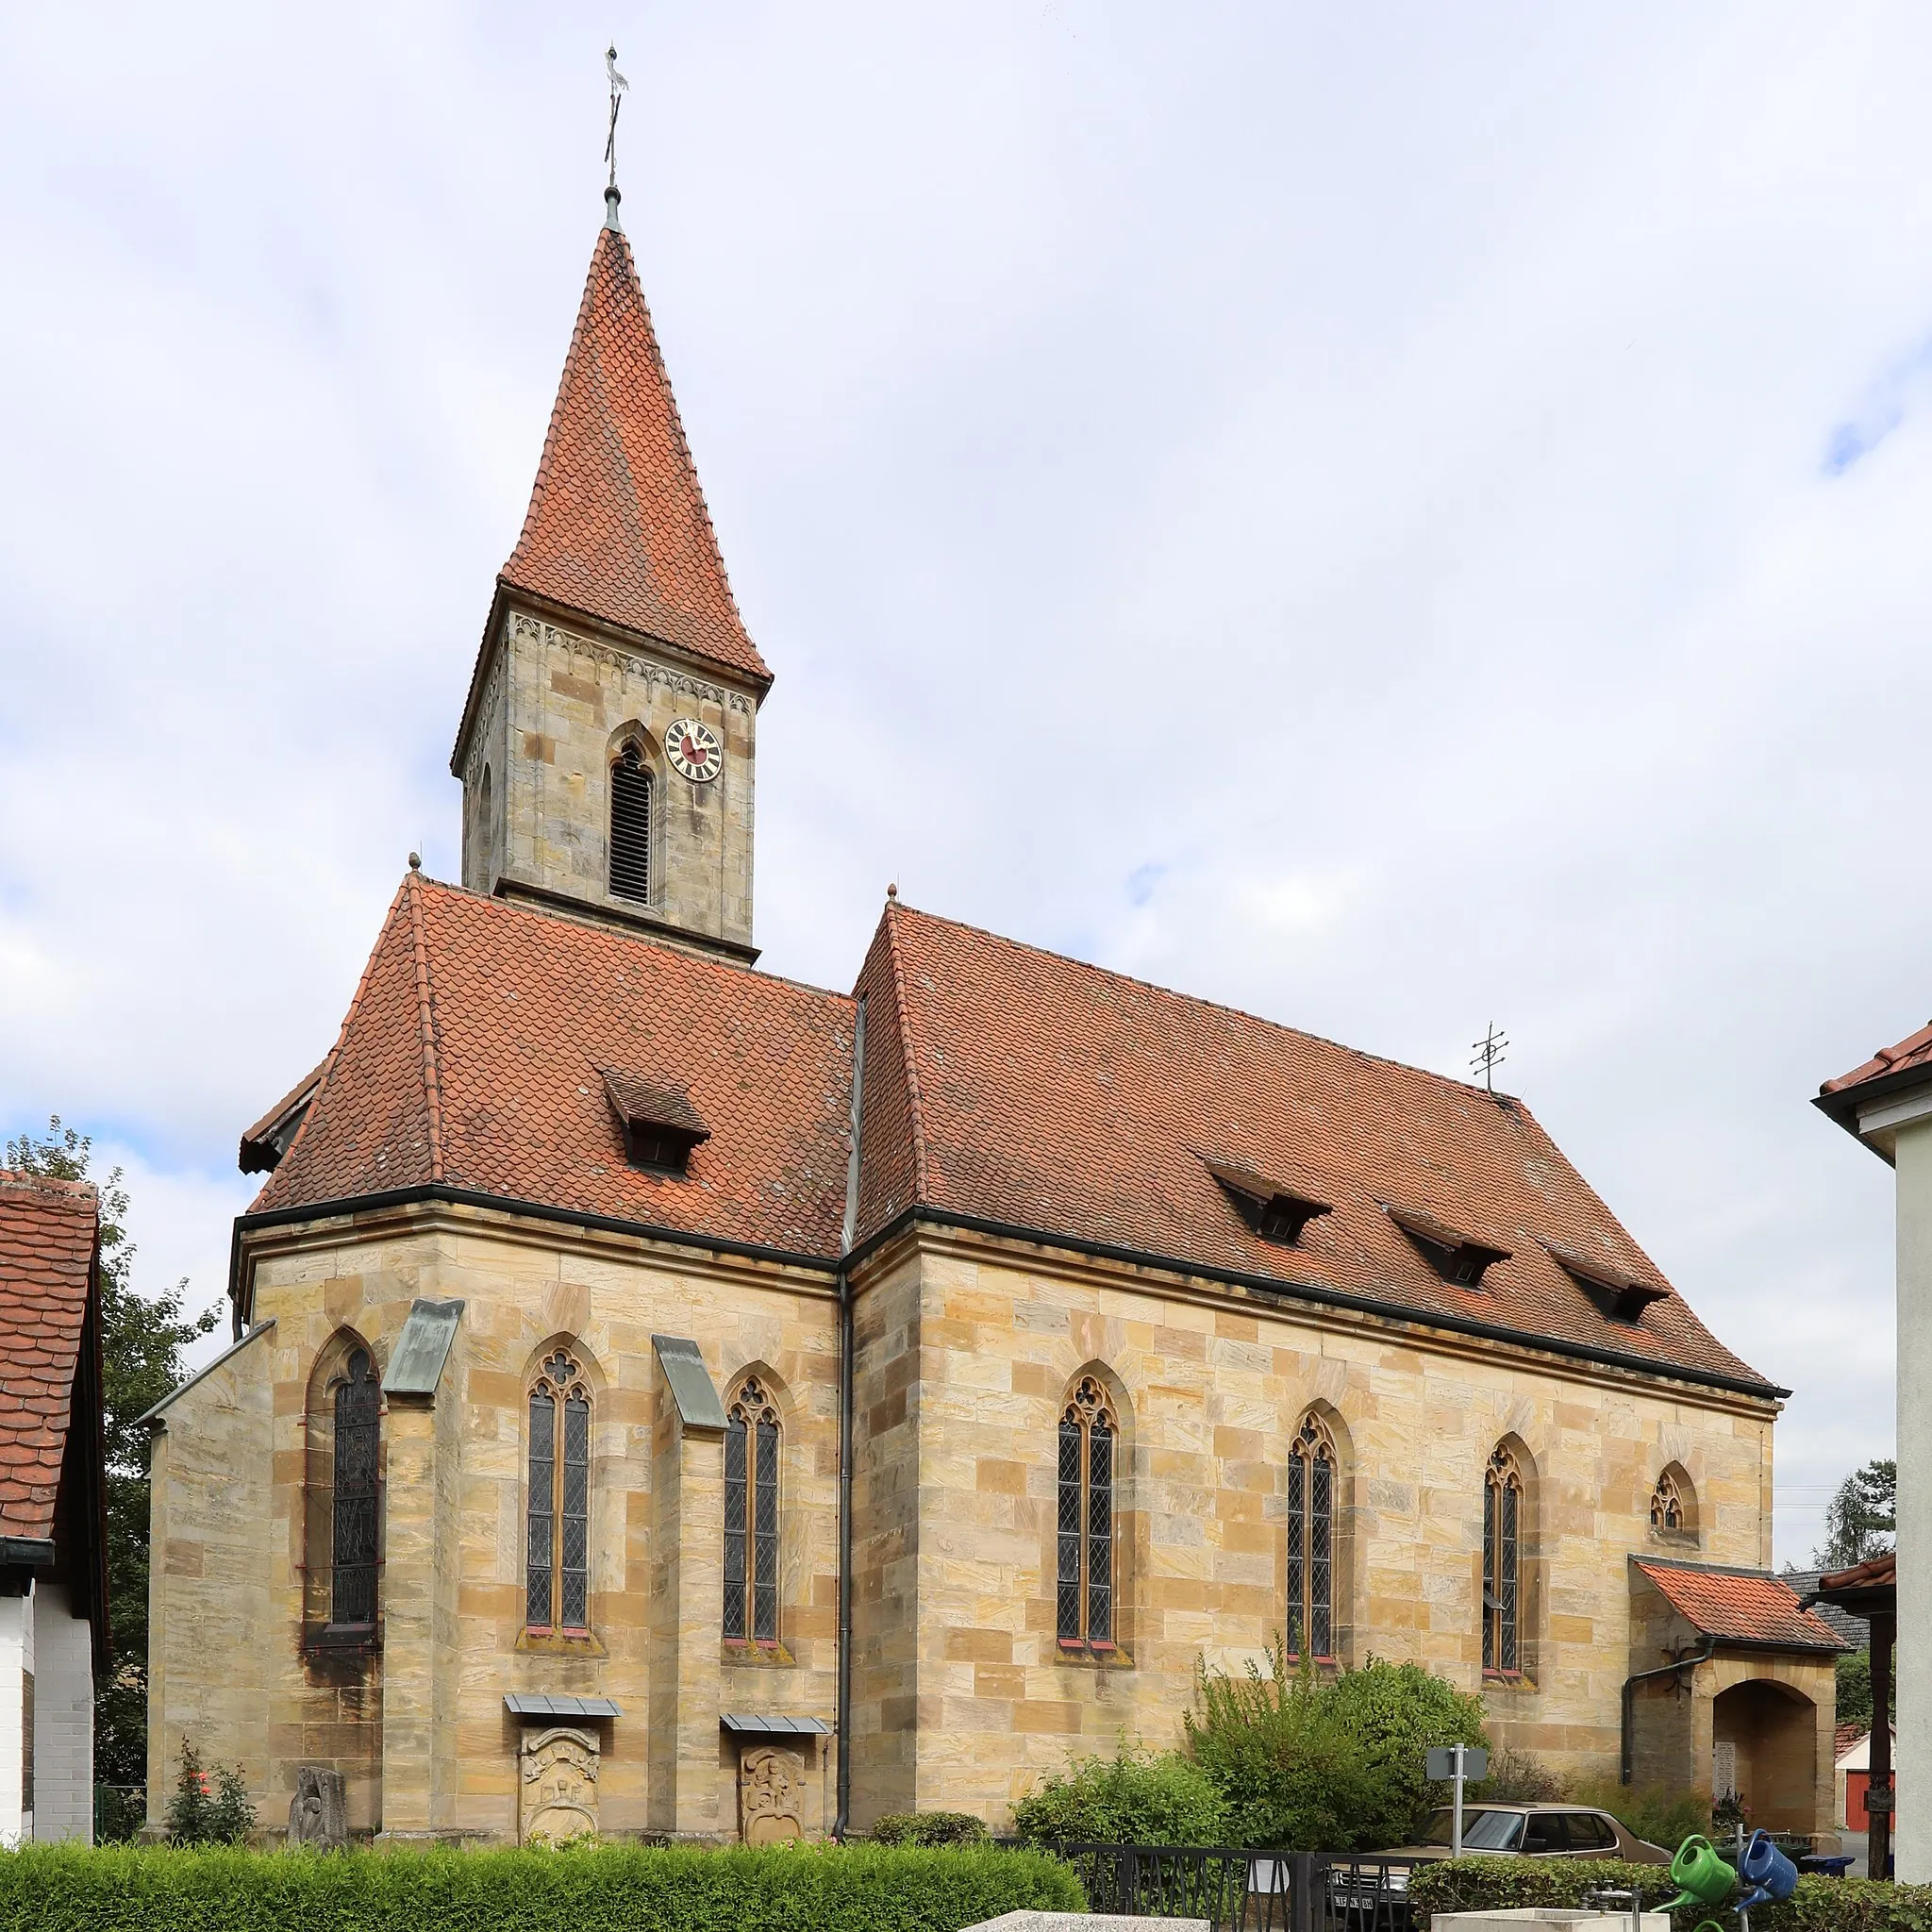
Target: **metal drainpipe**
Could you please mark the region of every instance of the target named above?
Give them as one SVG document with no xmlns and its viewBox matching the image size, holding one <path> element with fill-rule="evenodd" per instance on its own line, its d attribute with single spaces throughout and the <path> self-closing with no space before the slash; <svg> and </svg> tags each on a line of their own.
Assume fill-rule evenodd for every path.
<svg viewBox="0 0 1932 1932">
<path fill-rule="evenodd" d="M 850 1274 L 842 1257 L 850 1255 L 856 1236 L 860 1158 L 859 1154 L 867 1008 L 862 995 L 857 1003 L 854 1049 L 854 1076 L 845 1212 L 841 1233 L 841 1260 L 838 1274 L 840 1319 L 840 1428 L 838 1521 L 839 1553 L 837 1684 L 836 1689 L 837 1812 L 830 1835 L 842 1841 L 848 1829 L 851 1788 L 851 1725 L 852 1482 L 854 1388 L 854 1324 Z"/>
<path fill-rule="evenodd" d="M 1640 1683 L 1676 1674 L 1712 1659 L 1718 1640 L 1713 1636 L 1707 1636 L 1703 1652 L 1687 1656 L 1670 1664 L 1632 1674 L 1624 1680 L 1622 1690 L 1620 1782 L 1626 1786 L 1632 1784 L 1634 1772 L 1633 1721 L 1635 1689 Z"/>
</svg>

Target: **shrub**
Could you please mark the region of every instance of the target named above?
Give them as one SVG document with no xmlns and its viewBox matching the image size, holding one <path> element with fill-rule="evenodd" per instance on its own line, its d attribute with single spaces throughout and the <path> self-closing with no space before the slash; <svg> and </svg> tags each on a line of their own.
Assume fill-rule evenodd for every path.
<svg viewBox="0 0 1932 1932">
<path fill-rule="evenodd" d="M 460 1926 L 472 1932 L 744 1932 L 745 1927 L 786 1927 L 788 1932 L 945 1932 L 1018 1909 L 1081 1910 L 1086 1901 L 1074 1872 L 1044 1855 L 991 1849 L 892 1849 L 869 1845 L 703 1850 L 605 1844 L 561 1850 L 263 1853 L 233 1848 L 186 1849 L 45 1845 L 0 1855 L 0 1924 L 13 1932 L 420 1932 L 424 1926 Z"/>
<path fill-rule="evenodd" d="M 984 1823 L 975 1816 L 955 1812 L 896 1813 L 880 1817 L 874 1824 L 869 1835 L 874 1843 L 899 1846 L 948 1846 L 982 1844 L 990 1836 Z"/>
<path fill-rule="evenodd" d="M 1030 1844 L 1087 1842 L 1192 1846 L 1228 1843 L 1228 1811 L 1219 1791 L 1201 1769 L 1178 1752 L 1155 1753 L 1123 1743 L 1112 1757 L 1090 1757 L 1051 1774 L 1014 1807 L 1015 1830 Z"/>
<path fill-rule="evenodd" d="M 1228 1805 L 1231 1842 L 1250 1847 L 1301 1850 L 1373 1850 L 1411 1839 L 1435 1790 L 1424 1778 L 1424 1753 L 1431 1745 L 1481 1742 L 1481 1702 L 1415 1666 L 1376 1661 L 1324 1681 L 1306 1664 L 1291 1674 L 1282 1644 L 1270 1644 L 1266 1673 L 1251 1662 L 1241 1676 L 1197 1669 L 1196 1704 L 1185 1718 L 1190 1751 Z"/>
<path fill-rule="evenodd" d="M 1474 1802 L 1485 1800 L 1532 1802 L 1551 1802 L 1564 1798 L 1563 1781 L 1530 1754 L 1503 1746 L 1491 1754 L 1488 1776 L 1468 1788 L 1468 1797 Z M 1593 1799 L 1580 1798 L 1577 1803 L 1594 1803 Z"/>
<path fill-rule="evenodd" d="M 1637 1837 L 1674 1852 L 1688 1835 L 1712 1835 L 1710 1804 L 1693 1792 L 1656 1787 L 1627 1787 L 1611 1780 L 1583 1779 L 1573 1782 L 1567 1789 L 1568 1801 L 1607 1811 Z"/>
<path fill-rule="evenodd" d="M 1427 1923 L 1432 1914 L 1541 1906 L 1578 1907 L 1587 1892 L 1602 1888 L 1639 1889 L 1649 1910 L 1676 1894 L 1664 1867 L 1607 1861 L 1496 1857 L 1479 1857 L 1424 1865 L 1411 1874 L 1408 1894 L 1418 1925 Z M 1932 1924 L 1932 1887 L 1803 1876 L 1790 1902 L 1752 1909 L 1752 1932 L 1922 1932 Z M 1676 1924 L 1686 1928 L 1707 1917 L 1728 1924 L 1734 1915 L 1723 1909 L 1677 1913 Z"/>
<path fill-rule="evenodd" d="M 238 1769 L 216 1765 L 211 1773 L 204 1767 L 192 1742 L 184 1736 L 176 1790 L 166 1811 L 168 1840 L 176 1846 L 244 1844 L 254 1828 L 257 1815 Z"/>
</svg>

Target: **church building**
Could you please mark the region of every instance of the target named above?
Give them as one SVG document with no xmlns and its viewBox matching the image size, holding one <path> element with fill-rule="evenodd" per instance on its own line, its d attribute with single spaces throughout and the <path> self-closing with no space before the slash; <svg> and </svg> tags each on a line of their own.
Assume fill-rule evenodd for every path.
<svg viewBox="0 0 1932 1932">
<path fill-rule="evenodd" d="M 242 1167 L 267 1178 L 233 1236 L 234 1346 L 154 1411 L 149 1807 L 160 1818 L 183 1740 L 241 1771 L 268 1824 L 322 1772 L 343 1779 L 349 1828 L 388 1841 L 658 1835 L 711 1842 L 862 1830 L 881 1813 L 944 1807 L 1006 1829 L 1015 1799 L 1074 1754 L 1174 1741 L 1199 1661 L 1238 1669 L 1276 1638 L 1322 1670 L 1410 1658 L 1486 1697 L 1491 1737 L 1566 1771 L 1741 1791 L 1758 1823 L 1813 1829 L 1831 1809 L 1834 1638 L 1769 1572 L 1774 1386 L 1712 1335 L 1520 1101 L 887 901 L 849 992 L 760 974 L 753 940 L 756 723 L 773 675 L 735 604 L 611 191 L 521 536 L 497 579 L 452 755 L 463 797 L 461 881 L 404 875 L 329 1055 L 242 1137 Z"/>
</svg>

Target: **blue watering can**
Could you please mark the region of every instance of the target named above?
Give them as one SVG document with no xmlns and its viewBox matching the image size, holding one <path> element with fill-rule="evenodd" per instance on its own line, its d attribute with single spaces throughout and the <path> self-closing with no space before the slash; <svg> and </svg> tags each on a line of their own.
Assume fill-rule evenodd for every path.
<svg viewBox="0 0 1932 1932">
<path fill-rule="evenodd" d="M 1755 1831 L 1740 1862 L 1740 1877 L 1750 1889 L 1734 1908 L 1744 1912 L 1761 1905 L 1789 1899 L 1795 1890 L 1798 1874 L 1796 1866 L 1775 1847 L 1762 1830 Z"/>
</svg>

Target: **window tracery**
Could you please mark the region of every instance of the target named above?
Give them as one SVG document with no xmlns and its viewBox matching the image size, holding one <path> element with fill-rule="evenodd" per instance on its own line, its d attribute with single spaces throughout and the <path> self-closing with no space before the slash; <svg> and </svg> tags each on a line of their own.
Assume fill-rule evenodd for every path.
<svg viewBox="0 0 1932 1932">
<path fill-rule="evenodd" d="M 1338 1458 L 1332 1435 L 1313 1411 L 1305 1416 L 1290 1448 L 1288 1474 L 1288 1608 L 1290 1654 L 1300 1657 L 1305 1642 L 1311 1657 L 1326 1661 L 1334 1651 L 1334 1513 Z"/>
<path fill-rule="evenodd" d="M 776 1644 L 779 1554 L 779 1418 L 775 1404 L 756 1375 L 746 1376 L 728 1407 L 724 1447 L 724 1503 L 725 1529 L 722 1633 L 725 1641 Z"/>
<path fill-rule="evenodd" d="M 591 1398 L 580 1364 L 561 1347 L 542 1362 L 528 1397 L 528 1484 L 526 1512 L 526 1624 L 532 1632 L 582 1634 L 588 1631 L 589 1488 Z"/>
<path fill-rule="evenodd" d="M 1649 1517 L 1651 1529 L 1665 1532 L 1687 1532 L 1693 1528 L 1689 1482 L 1675 1465 L 1670 1465 L 1658 1474 L 1650 1503 Z"/>
<path fill-rule="evenodd" d="M 1057 1585 L 1058 1639 L 1064 1645 L 1110 1649 L 1114 1646 L 1113 1496 L 1118 1425 L 1108 1393 L 1091 1376 L 1081 1378 L 1062 1414 L 1058 1433 Z"/>
<path fill-rule="evenodd" d="M 1485 1470 L 1483 1577 L 1483 1670 L 1491 1675 L 1513 1676 L 1521 1674 L 1520 1611 L 1521 1589 L 1520 1554 L 1524 1489 L 1522 1474 L 1507 1444 L 1497 1444 Z"/>
</svg>

